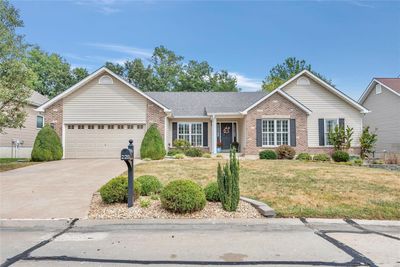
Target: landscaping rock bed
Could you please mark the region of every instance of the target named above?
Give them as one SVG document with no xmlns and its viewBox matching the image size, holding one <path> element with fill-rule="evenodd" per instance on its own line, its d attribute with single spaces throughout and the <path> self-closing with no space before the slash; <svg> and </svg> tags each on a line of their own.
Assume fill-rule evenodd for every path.
<svg viewBox="0 0 400 267">
<path fill-rule="evenodd" d="M 223 210 L 220 202 L 207 202 L 205 208 L 201 211 L 185 214 L 172 213 L 167 211 L 161 207 L 161 202 L 158 200 L 153 200 L 149 197 L 141 196 L 139 200 L 136 200 L 133 207 L 128 209 L 126 203 L 107 204 L 103 203 L 99 194 L 95 193 L 93 196 L 88 217 L 91 219 L 167 219 L 199 219 L 244 218 L 265 218 L 251 205 L 243 201 L 239 202 L 238 210 L 235 212 L 228 212 Z M 150 201 L 150 205 L 145 208 L 140 206 L 140 199 L 147 199 Z"/>
</svg>

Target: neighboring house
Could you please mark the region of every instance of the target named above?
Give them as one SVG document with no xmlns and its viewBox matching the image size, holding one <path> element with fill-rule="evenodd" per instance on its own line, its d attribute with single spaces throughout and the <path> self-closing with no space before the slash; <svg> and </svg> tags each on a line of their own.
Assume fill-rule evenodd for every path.
<svg viewBox="0 0 400 267">
<path fill-rule="evenodd" d="M 400 78 L 374 78 L 370 83 L 360 98 L 359 103 L 363 105 L 371 111 L 371 112 L 366 115 L 364 119 L 364 126 L 370 126 L 370 130 L 377 133 L 378 138 L 375 149 L 376 153 L 376 156 L 382 156 L 382 153 L 387 152 L 391 152 L 400 153 Z"/>
<path fill-rule="evenodd" d="M 4 133 L 0 135 L 0 158 L 8 158 L 13 157 L 26 158 L 30 158 L 33 146 L 36 136 L 39 131 L 44 125 L 44 118 L 43 113 L 34 110 L 48 100 L 48 98 L 34 91 L 28 101 L 28 105 L 26 106 L 25 110 L 28 114 L 23 128 L 8 128 L 4 129 Z M 18 147 L 16 150 L 16 145 Z"/>
<path fill-rule="evenodd" d="M 139 155 L 140 145 L 146 130 L 152 123 L 156 124 L 164 140 L 165 148 L 172 147 L 174 139 L 187 139 L 193 146 L 200 147 L 213 153 L 217 153 L 217 142 L 221 142 L 223 150 L 227 151 L 234 140 L 239 142 L 241 154 L 256 155 L 263 149 L 274 148 L 282 144 L 293 146 L 297 152 L 307 151 L 312 153 L 327 152 L 333 150 L 327 139 L 327 132 L 335 126 L 341 124 L 351 126 L 354 130 L 352 150 L 357 149 L 359 136 L 362 129 L 362 118 L 368 110 L 344 94 L 329 85 L 308 71 L 303 71 L 275 90 L 271 93 L 261 92 L 148 92 L 144 93 L 108 69 L 103 67 L 37 109 L 45 113 L 46 121 L 53 124 L 55 129 L 62 139 L 65 158 L 118 158 L 121 148 L 127 147 L 129 138 L 134 138 L 135 156 Z"/>
</svg>

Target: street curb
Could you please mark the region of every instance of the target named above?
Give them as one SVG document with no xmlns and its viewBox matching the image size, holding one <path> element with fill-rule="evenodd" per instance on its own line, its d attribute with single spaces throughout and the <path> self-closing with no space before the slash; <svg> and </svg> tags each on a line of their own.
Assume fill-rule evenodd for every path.
<svg viewBox="0 0 400 267">
<path fill-rule="evenodd" d="M 258 210 L 262 215 L 266 217 L 271 218 L 275 217 L 276 215 L 275 211 L 265 203 L 255 200 L 246 197 L 242 197 L 241 195 L 240 199 L 250 204 Z"/>
</svg>

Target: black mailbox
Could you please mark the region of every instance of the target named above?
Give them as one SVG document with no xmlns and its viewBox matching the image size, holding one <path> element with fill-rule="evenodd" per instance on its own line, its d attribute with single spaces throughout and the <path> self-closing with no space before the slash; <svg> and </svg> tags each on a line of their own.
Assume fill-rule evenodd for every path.
<svg viewBox="0 0 400 267">
<path fill-rule="evenodd" d="M 128 148 L 125 148 L 121 150 L 121 160 L 124 160 L 127 165 L 128 169 L 128 207 L 132 207 L 133 206 L 134 196 L 134 189 L 133 191 L 134 185 L 133 173 L 134 163 L 134 151 L 133 140 L 131 139 L 130 138 Z"/>
</svg>

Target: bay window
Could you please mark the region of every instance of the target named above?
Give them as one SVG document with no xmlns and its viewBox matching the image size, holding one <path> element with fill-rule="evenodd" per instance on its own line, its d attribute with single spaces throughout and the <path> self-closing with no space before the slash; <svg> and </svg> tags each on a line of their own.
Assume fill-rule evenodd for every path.
<svg viewBox="0 0 400 267">
<path fill-rule="evenodd" d="M 193 123 L 179 122 L 178 125 L 178 129 L 177 138 L 186 140 L 193 146 L 199 147 L 203 146 L 203 125 L 201 122 L 197 123 Z"/>
<path fill-rule="evenodd" d="M 289 120 L 275 119 L 264 119 L 266 120 L 262 120 L 262 146 L 270 146 L 289 145 Z"/>
</svg>

